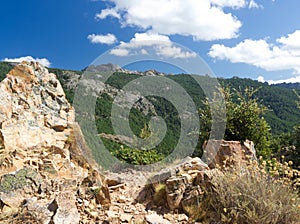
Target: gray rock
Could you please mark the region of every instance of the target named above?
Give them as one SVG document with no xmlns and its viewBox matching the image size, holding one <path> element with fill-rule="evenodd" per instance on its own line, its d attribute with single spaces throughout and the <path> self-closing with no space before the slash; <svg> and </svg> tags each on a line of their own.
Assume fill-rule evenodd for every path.
<svg viewBox="0 0 300 224">
<path fill-rule="evenodd" d="M 146 215 L 146 217 L 145 217 L 147 222 L 151 224 L 172 224 L 167 220 L 165 219 L 161 216 L 157 214 L 149 214 L 151 215 Z"/>
<path fill-rule="evenodd" d="M 177 177 L 172 177 L 167 180 L 166 183 L 167 202 L 170 209 L 173 210 L 179 208 L 180 204 L 187 186 L 188 181 L 187 180 L 185 176 L 179 176 Z"/>
<path fill-rule="evenodd" d="M 73 192 L 67 192 L 69 191 L 66 192 L 60 192 L 56 200 L 58 207 L 58 208 L 54 217 L 53 218 L 54 223 L 57 224 L 74 224 L 79 223 L 80 219 L 80 216 L 75 203 L 77 201 Z"/>
</svg>

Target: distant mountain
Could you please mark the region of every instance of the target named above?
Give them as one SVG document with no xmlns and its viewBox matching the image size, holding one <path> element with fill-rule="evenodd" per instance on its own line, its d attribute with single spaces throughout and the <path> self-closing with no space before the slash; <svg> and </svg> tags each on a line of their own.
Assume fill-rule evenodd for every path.
<svg viewBox="0 0 300 224">
<path fill-rule="evenodd" d="M 294 126 L 300 123 L 300 111 L 297 106 L 296 102 L 299 100 L 294 90 L 300 93 L 300 83 L 285 83 L 273 85 L 270 85 L 246 78 L 233 77 L 228 79 L 220 78 L 219 81 L 222 85 L 230 86 L 230 88 L 243 90 L 247 87 L 252 87 L 255 89 L 259 89 L 255 95 L 259 100 L 260 103 L 266 106 L 269 110 L 265 116 L 265 118 L 272 128 L 272 133 L 278 134 L 292 131 Z M 73 71 L 53 68 L 49 68 L 49 71 L 55 73 L 62 84 L 67 96 L 68 100 L 72 101 L 74 90 L 80 78 L 84 71 L 97 72 L 106 72 L 111 71 L 115 73 L 107 80 L 106 87 L 111 89 L 115 92 L 129 82 L 141 76 L 165 76 L 175 81 L 183 87 L 193 99 L 198 107 L 201 107 L 201 101 L 204 95 L 202 90 L 196 82 L 188 75 L 168 75 L 154 70 L 149 70 L 144 72 L 130 71 L 121 68 L 120 66 L 112 64 L 103 64 L 105 65 L 94 66 L 90 66 L 81 71 Z M 2 80 L 14 64 L 5 62 L 0 62 L 0 78 Z M 104 99 L 111 100 L 112 94 Z M 108 106 L 107 102 L 103 104 Z"/>
<path fill-rule="evenodd" d="M 286 88 L 299 90 L 300 92 L 300 83 L 282 83 L 273 85 L 274 86 Z"/>
<path fill-rule="evenodd" d="M 109 63 L 107 64 L 103 64 L 95 66 L 96 65 L 91 65 L 83 69 L 83 71 L 96 72 L 113 72 L 122 71 L 123 69 L 118 65 L 113 64 Z"/>
</svg>

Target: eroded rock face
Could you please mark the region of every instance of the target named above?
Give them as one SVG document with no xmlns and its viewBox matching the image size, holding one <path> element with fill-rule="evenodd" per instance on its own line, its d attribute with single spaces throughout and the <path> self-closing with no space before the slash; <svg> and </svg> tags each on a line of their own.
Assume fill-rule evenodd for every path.
<svg viewBox="0 0 300 224">
<path fill-rule="evenodd" d="M 211 153 L 209 166 L 203 162 L 200 158 L 189 158 L 178 168 L 178 172 L 164 181 L 165 187 L 165 193 L 169 210 L 176 210 L 181 209 L 188 215 L 190 211 L 190 208 L 196 205 L 201 205 L 202 198 L 206 189 L 214 189 L 215 187 L 212 180 L 225 174 L 222 171 L 223 168 L 230 169 L 240 167 L 238 168 L 246 167 L 250 160 L 255 160 L 256 158 L 253 142 L 249 141 L 242 143 L 235 141 L 217 141 L 212 140 L 204 145 L 207 154 Z"/>
<path fill-rule="evenodd" d="M 35 63 L 30 64 L 24 63 L 15 67 L 0 84 L 0 114 L 2 115 L 0 121 L 2 126 L 1 131 L 4 147 L 7 152 L 15 151 L 28 150 L 35 148 L 43 147 L 47 148 L 52 147 L 56 147 L 60 149 L 64 149 L 67 136 L 70 134 L 70 127 L 74 121 L 74 110 L 67 101 L 62 88 L 55 75 L 51 73 L 48 73 L 47 69 Z"/>
<path fill-rule="evenodd" d="M 33 223 L 79 223 L 81 211 L 77 201 L 89 200 L 91 204 L 106 206 L 110 203 L 109 194 L 104 179 L 93 167 L 91 163 L 86 161 L 83 152 L 84 140 L 79 127 L 76 123 L 74 109 L 67 101 L 63 90 L 55 74 L 49 73 L 46 68 L 35 62 L 23 62 L 15 67 L 0 84 L 0 222 L 20 222 L 27 220 Z M 96 193 L 92 195 L 87 194 L 93 189 L 97 189 Z M 89 185 L 84 184 L 89 179 Z M 77 145 L 77 140 L 82 141 Z"/>
<path fill-rule="evenodd" d="M 251 160 L 256 160 L 256 152 L 254 148 L 254 142 L 247 140 L 242 143 L 238 141 L 213 140 L 204 143 L 203 147 L 206 153 L 206 157 L 210 168 L 217 168 L 215 167 L 221 168 L 226 167 L 231 165 L 234 166 L 239 166 L 243 165 Z"/>
<path fill-rule="evenodd" d="M 181 176 L 179 177 L 173 177 L 169 178 L 166 182 L 166 186 L 167 202 L 170 209 L 173 210 L 179 208 L 181 201 L 183 197 L 184 191 L 185 193 L 187 183 L 188 183 L 186 178 L 185 176 Z"/>
</svg>

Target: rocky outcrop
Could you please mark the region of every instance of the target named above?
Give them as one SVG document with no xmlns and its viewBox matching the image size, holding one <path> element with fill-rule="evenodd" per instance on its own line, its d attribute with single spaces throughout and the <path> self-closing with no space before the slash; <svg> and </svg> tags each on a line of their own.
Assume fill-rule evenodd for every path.
<svg viewBox="0 0 300 224">
<path fill-rule="evenodd" d="M 186 163 L 182 164 L 178 171 L 176 176 L 173 176 L 167 179 L 165 182 L 166 187 L 165 190 L 167 201 L 168 208 L 172 210 L 177 210 L 183 208 L 183 209 L 189 205 L 193 203 L 198 201 L 198 199 L 202 193 L 200 186 L 202 183 L 206 174 L 210 172 L 210 170 L 206 164 L 202 162 L 200 158 L 190 158 Z"/>
<path fill-rule="evenodd" d="M 127 70 L 121 68 L 119 65 L 109 63 L 107 64 L 95 65 L 91 65 L 85 68 L 84 71 L 89 72 L 119 72 L 117 71 L 122 72 Z"/>
<path fill-rule="evenodd" d="M 205 142 L 203 146 L 205 153 L 204 155 L 206 158 L 210 168 L 214 168 L 218 167 L 219 168 L 226 167 L 231 165 L 236 166 L 240 166 L 251 160 L 256 160 L 256 152 L 254 148 L 254 142 L 247 140 L 244 142 L 235 141 L 215 140 L 210 140 Z"/>
<path fill-rule="evenodd" d="M 34 149 L 45 148 L 61 151 L 61 155 L 68 156 L 68 150 L 66 150 L 66 141 L 71 131 L 71 126 L 74 122 L 74 110 L 67 101 L 63 90 L 55 75 L 50 73 L 38 64 L 29 64 L 25 63 L 15 67 L 0 84 L 0 114 L 2 155 L 10 156 L 14 152 L 15 154 L 12 159 L 26 157 L 29 151 L 32 156 Z M 15 171 L 23 166 L 21 163 L 10 161 L 2 163 L 2 174 L 8 171 Z M 16 163 L 20 167 L 13 167 Z"/>
<path fill-rule="evenodd" d="M 175 211 L 183 211 L 189 215 L 194 205 L 201 206 L 201 202 L 206 190 L 215 188 L 212 180 L 223 175 L 222 169 L 241 168 L 245 165 L 246 166 L 252 160 L 256 160 L 254 145 L 250 140 L 243 143 L 236 141 L 212 141 L 211 142 L 206 142 L 204 146 L 206 153 L 210 153 L 210 161 L 209 166 L 203 162 L 200 158 L 190 158 L 179 167 L 175 175 L 160 181 L 165 185 L 164 191 L 166 200 L 166 204 L 169 209 Z"/>
<path fill-rule="evenodd" d="M 88 215 L 84 212 L 87 207 L 82 203 L 93 204 L 98 208 L 108 206 L 110 201 L 109 194 L 103 177 L 96 171 L 94 165 L 84 159 L 83 153 L 88 154 L 88 149 L 85 145 L 80 129 L 75 122 L 75 115 L 73 107 L 67 101 L 63 90 L 55 74 L 49 73 L 47 69 L 35 62 L 23 62 L 12 69 L 0 84 L 0 211 L 0 222 L 17 223 L 23 222 L 32 223 L 77 223 Z"/>
<path fill-rule="evenodd" d="M 123 68 L 116 64 L 107 63 L 109 64 L 91 65 L 90 65 L 84 69 L 84 72 L 90 72 L 97 73 L 110 72 L 112 73 L 116 72 L 120 72 L 128 74 L 134 74 L 142 76 L 164 76 L 167 74 L 154 70 L 156 69 L 151 69 L 143 72 L 137 71 L 131 71 Z"/>
</svg>

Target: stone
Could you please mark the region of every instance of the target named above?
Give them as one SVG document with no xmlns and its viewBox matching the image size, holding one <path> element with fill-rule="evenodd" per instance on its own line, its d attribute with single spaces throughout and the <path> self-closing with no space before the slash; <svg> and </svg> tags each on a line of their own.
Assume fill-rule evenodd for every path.
<svg viewBox="0 0 300 224">
<path fill-rule="evenodd" d="M 155 183 L 164 181 L 172 176 L 172 174 L 174 175 L 175 173 L 168 169 L 164 169 L 166 170 L 163 170 L 156 174 L 152 177 L 150 178 L 149 182 Z"/>
<path fill-rule="evenodd" d="M 121 222 L 130 223 L 130 222 L 132 219 L 133 215 L 129 214 L 121 214 L 120 217 Z"/>
<path fill-rule="evenodd" d="M 36 171 L 29 168 L 25 168 L 21 170 L 20 170 L 14 174 L 9 174 L 3 175 L 0 179 L 0 200 L 5 204 L 11 207 L 19 207 L 21 204 L 28 196 L 37 192 L 42 182 L 42 176 L 37 172 Z"/>
<path fill-rule="evenodd" d="M 166 214 L 164 214 L 163 218 L 169 220 L 170 221 L 174 220 L 174 214 L 168 213 Z"/>
<path fill-rule="evenodd" d="M 106 182 L 109 187 L 112 187 L 122 184 L 122 182 L 120 178 L 118 177 L 114 178 L 116 179 L 110 178 L 108 179 L 107 177 Z"/>
<path fill-rule="evenodd" d="M 126 197 L 121 195 L 120 197 L 119 195 L 119 198 L 117 200 L 118 203 L 124 203 L 128 200 L 127 199 Z"/>
<path fill-rule="evenodd" d="M 102 186 L 96 194 L 95 196 L 96 200 L 96 203 L 99 204 L 103 205 L 104 206 L 109 206 L 110 204 L 110 200 L 109 191 L 107 187 L 103 186 Z"/>
<path fill-rule="evenodd" d="M 50 222 L 53 215 L 56 210 L 51 208 L 51 200 L 39 200 L 35 197 L 32 198 L 28 199 L 27 199 L 25 204 L 23 206 L 28 210 L 26 211 L 32 215 L 30 216 L 34 216 L 39 222 L 43 224 L 47 224 Z"/>
<path fill-rule="evenodd" d="M 4 205 L 0 214 L 0 220 L 7 217 L 11 217 L 18 213 L 19 209 L 18 211 L 18 208 L 14 207 L 11 207 Z"/>
<path fill-rule="evenodd" d="M 166 182 L 166 193 L 167 203 L 170 209 L 173 210 L 179 208 L 181 200 L 182 200 L 184 192 L 185 192 L 187 183 L 188 183 L 186 177 L 182 176 L 177 176 L 179 177 L 173 177 L 169 178 Z"/>
<path fill-rule="evenodd" d="M 186 173 L 183 173 L 181 176 L 185 178 L 188 184 L 192 184 L 194 179 L 193 178 L 190 174 Z"/>
<path fill-rule="evenodd" d="M 189 219 L 187 215 L 183 214 L 178 214 L 178 216 L 177 221 L 182 222 L 188 222 Z"/>
<path fill-rule="evenodd" d="M 196 157 L 194 158 L 188 158 L 188 161 L 182 165 L 182 169 L 185 171 L 191 171 L 196 170 L 201 171 L 209 169 L 208 165 L 203 162 L 200 158 Z"/>
<path fill-rule="evenodd" d="M 204 156 L 208 163 L 210 168 L 222 168 L 230 166 L 242 166 L 246 164 L 251 160 L 257 160 L 255 151 L 254 147 L 254 143 L 248 140 L 242 143 L 238 141 L 213 140 L 208 140 L 210 141 L 205 142 L 203 146 L 204 152 Z"/>
<path fill-rule="evenodd" d="M 90 216 L 95 219 L 96 218 L 98 217 L 98 212 L 91 211 L 90 213 L 89 211 Z"/>
<path fill-rule="evenodd" d="M 105 211 L 105 214 L 109 217 L 118 217 L 118 213 L 114 211 L 108 210 L 109 211 Z"/>
<path fill-rule="evenodd" d="M 45 122 L 46 126 L 47 126 L 55 130 L 56 131 L 61 132 L 65 130 L 68 126 L 68 121 L 64 118 L 53 116 L 52 116 L 49 114 L 45 116 Z"/>
<path fill-rule="evenodd" d="M 193 182 L 193 184 L 194 186 L 201 185 L 202 181 L 203 183 L 204 177 L 204 173 L 206 172 L 202 171 L 198 171 L 200 172 L 196 173 L 196 175 L 191 175 L 194 177 Z"/>
<path fill-rule="evenodd" d="M 73 123 L 75 115 L 73 107 L 65 100 L 65 95 L 59 82 L 54 74 L 47 72 L 49 71 L 38 63 L 29 63 L 25 62 L 16 66 L 8 73 L 6 78 L 0 83 L 0 97 L 1 101 L 0 106 L 1 121 L 2 125 L 0 131 L 3 138 L 3 145 L 7 151 L 20 151 L 26 149 L 39 147 L 41 148 L 46 147 L 47 148 L 53 145 L 63 148 L 68 136 L 66 132 L 64 135 L 58 134 L 66 129 Z M 64 113 L 64 118 L 59 115 Z M 2 101 L 5 97 L 7 99 Z"/>
<path fill-rule="evenodd" d="M 135 223 L 133 224 L 138 223 L 142 223 L 140 224 L 145 223 L 145 219 L 143 215 L 138 214 L 134 216 L 134 221 L 131 223 Z"/>
<path fill-rule="evenodd" d="M 145 216 L 147 222 L 151 224 L 172 224 L 167 220 L 165 219 L 161 216 L 157 214 L 150 214 Z"/>
<path fill-rule="evenodd" d="M 67 192 L 60 192 L 59 193 L 56 199 L 55 198 L 58 207 L 56 213 L 53 218 L 54 223 L 74 224 L 79 223 L 80 219 L 80 215 L 75 204 L 76 200 L 75 196 L 73 192 Z"/>
</svg>

